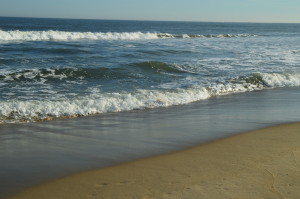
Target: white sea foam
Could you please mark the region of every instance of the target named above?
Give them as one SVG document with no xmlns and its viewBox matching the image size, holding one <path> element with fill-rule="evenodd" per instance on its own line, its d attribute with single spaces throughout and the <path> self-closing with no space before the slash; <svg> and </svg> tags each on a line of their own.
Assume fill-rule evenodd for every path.
<svg viewBox="0 0 300 199">
<path fill-rule="evenodd" d="M 140 90 L 130 93 L 126 92 L 122 93 L 101 93 L 101 91 L 97 89 L 91 89 L 93 92 L 88 96 L 72 99 L 64 99 L 55 101 L 47 100 L 31 100 L 27 101 L 13 100 L 4 101 L 0 102 L 0 123 L 30 121 L 67 117 L 81 116 L 109 112 L 115 112 L 149 108 L 162 107 L 185 104 L 201 100 L 207 99 L 213 96 L 224 95 L 231 93 L 245 92 L 267 88 L 273 88 L 287 86 L 300 86 L 300 74 L 279 74 L 273 73 L 269 74 L 263 73 L 258 73 L 250 77 L 240 78 L 224 83 L 217 83 L 208 87 L 196 86 L 184 89 L 162 90 Z"/>
<path fill-rule="evenodd" d="M 78 69 L 74 68 L 58 69 L 50 68 L 44 69 L 40 69 L 36 68 L 34 69 L 21 70 L 13 71 L 5 71 L 1 72 L 0 70 L 0 78 L 4 78 L 3 79 L 5 82 L 18 80 L 22 79 L 22 78 L 27 80 L 39 78 L 39 81 L 46 81 L 47 78 L 51 78 L 60 79 L 60 80 L 68 78 L 68 74 L 70 76 L 72 76 L 72 73 L 78 71 Z"/>
<path fill-rule="evenodd" d="M 0 40 L 9 41 L 36 41 L 59 40 L 113 40 L 127 40 L 150 39 L 157 39 L 159 34 L 153 33 L 131 32 L 116 33 L 110 32 L 106 33 L 98 32 L 75 32 L 55 31 L 51 30 L 47 31 L 4 31 L 0 30 Z"/>
<path fill-rule="evenodd" d="M 217 38 L 234 37 L 250 37 L 256 35 L 246 34 L 235 34 L 237 35 L 229 34 L 207 35 L 186 35 L 188 34 L 177 35 L 166 33 L 154 33 L 146 32 L 148 33 L 138 32 L 124 32 L 120 33 L 116 32 L 109 32 L 105 33 L 101 32 L 70 32 L 49 30 L 47 31 L 21 31 L 17 30 L 13 31 L 6 31 L 0 30 L 0 41 L 52 41 L 59 40 L 63 41 L 74 40 L 141 40 L 171 38 L 198 38 L 213 37 Z"/>
<path fill-rule="evenodd" d="M 286 74 L 268 73 L 262 73 L 260 74 L 263 80 L 266 85 L 273 88 L 278 87 L 285 87 L 300 86 L 300 74 L 295 73 L 293 74 Z"/>
<path fill-rule="evenodd" d="M 116 93 L 106 94 L 94 93 L 86 97 L 75 99 L 67 99 L 60 101 L 40 101 L 36 100 L 28 101 L 21 101 L 13 100 L 1 102 L 0 118 L 3 118 L 6 122 L 10 120 L 14 121 L 23 121 L 38 120 L 48 118 L 54 118 L 74 116 L 82 116 L 92 114 L 107 112 L 114 112 L 138 109 L 161 107 L 183 104 L 203 99 L 210 97 L 209 92 L 205 89 L 193 89 L 185 90 L 181 89 L 176 91 L 160 91 L 140 90 L 134 93 Z"/>
</svg>

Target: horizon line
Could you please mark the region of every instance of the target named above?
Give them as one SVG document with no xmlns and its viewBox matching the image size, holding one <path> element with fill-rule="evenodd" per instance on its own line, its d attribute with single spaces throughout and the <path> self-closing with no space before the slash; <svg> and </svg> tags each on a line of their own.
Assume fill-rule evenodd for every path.
<svg viewBox="0 0 300 199">
<path fill-rule="evenodd" d="M 248 23 L 267 24 L 300 24 L 300 22 L 264 22 L 238 21 L 206 21 L 180 20 L 164 20 L 138 19 L 118 19 L 92 18 L 80 18 L 62 17 L 31 17 L 13 16 L 0 16 L 0 17 L 5 18 L 20 18 L 39 19 L 58 19 L 77 20 L 98 20 L 117 21 L 136 21 L 155 22 L 185 22 L 204 23 Z"/>
</svg>

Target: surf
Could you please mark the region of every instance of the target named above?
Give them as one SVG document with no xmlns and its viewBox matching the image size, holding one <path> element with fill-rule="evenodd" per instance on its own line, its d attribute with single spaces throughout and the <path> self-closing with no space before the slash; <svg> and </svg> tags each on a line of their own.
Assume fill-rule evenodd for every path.
<svg viewBox="0 0 300 199">
<path fill-rule="evenodd" d="M 252 37 L 257 35 L 249 34 L 216 34 L 204 35 L 182 34 L 156 33 L 157 32 L 70 32 L 53 30 L 41 31 L 22 31 L 16 30 L 6 31 L 0 30 L 0 41 L 65 41 L 88 40 L 146 40 L 159 39 L 182 38 L 223 38 L 246 37 Z"/>
<path fill-rule="evenodd" d="M 96 90 L 90 94 L 86 96 L 56 100 L 4 100 L 0 102 L 1 109 L 0 112 L 0 123 L 11 123 L 30 122 L 54 119 L 76 117 L 104 113 L 147 109 L 187 104 L 189 103 L 208 99 L 212 97 L 245 92 L 283 87 L 287 87 L 300 86 L 300 74 L 294 73 L 288 73 L 284 74 L 276 73 L 255 73 L 248 76 L 243 76 L 230 79 L 225 82 L 216 82 L 206 87 L 199 85 L 194 85 L 187 88 L 167 89 L 160 90 L 156 89 L 151 90 L 141 89 L 131 92 L 120 92 L 104 93 L 100 90 Z"/>
</svg>

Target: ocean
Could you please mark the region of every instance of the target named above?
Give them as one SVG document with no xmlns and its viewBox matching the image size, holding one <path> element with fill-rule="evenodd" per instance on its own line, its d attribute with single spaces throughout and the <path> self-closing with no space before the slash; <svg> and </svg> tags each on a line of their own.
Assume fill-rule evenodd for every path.
<svg viewBox="0 0 300 199">
<path fill-rule="evenodd" d="M 26 123 L 47 120 L 78 117 L 115 112 L 123 112 L 135 110 L 142 110 L 188 104 L 194 102 L 209 100 L 215 97 L 231 94 L 273 89 L 278 87 L 285 88 L 300 86 L 300 24 L 227 23 L 131 21 L 62 19 L 15 18 L 0 17 L 0 124 L 15 123 Z"/>
<path fill-rule="evenodd" d="M 0 17 L 0 188 L 0 198 L 17 192 L 30 186 L 77 172 L 86 170 L 115 165 L 124 162 L 150 156 L 172 152 L 251 130 L 288 122 L 300 121 L 300 24 L 225 23 L 92 20 L 64 19 L 14 18 Z"/>
</svg>

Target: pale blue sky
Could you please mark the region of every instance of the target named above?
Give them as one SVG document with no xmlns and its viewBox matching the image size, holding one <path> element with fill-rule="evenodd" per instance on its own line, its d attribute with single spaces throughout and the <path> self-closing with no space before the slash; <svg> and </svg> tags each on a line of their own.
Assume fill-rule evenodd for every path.
<svg viewBox="0 0 300 199">
<path fill-rule="evenodd" d="M 164 20 L 187 21 L 202 21 L 255 22 L 289 22 L 300 23 L 300 0 L 150 0 L 146 1 L 140 0 L 0 0 L 0 16 L 34 17 L 67 18 L 100 19 L 113 19 L 146 20 Z"/>
</svg>

